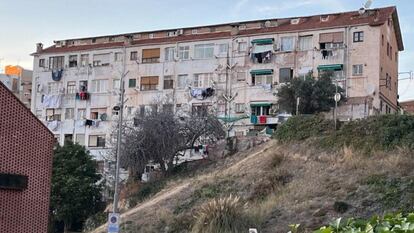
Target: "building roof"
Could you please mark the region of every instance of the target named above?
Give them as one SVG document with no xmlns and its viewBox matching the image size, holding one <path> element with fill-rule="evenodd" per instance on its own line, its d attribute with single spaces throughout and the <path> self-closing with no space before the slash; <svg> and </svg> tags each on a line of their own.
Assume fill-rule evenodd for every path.
<svg viewBox="0 0 414 233">
<path fill-rule="evenodd" d="M 0 84 L 0 92 L 5 92 L 7 95 L 7 93 L 14 99 L 16 104 L 20 106 L 26 114 L 34 120 L 30 122 L 26 122 L 24 123 L 30 125 L 31 123 L 35 124 L 35 122 L 38 124 L 40 124 L 44 130 L 48 132 L 50 136 L 54 138 L 54 134 L 32 113 L 24 104 L 24 103 L 19 100 L 1 81 Z M 4 99 L 0 99 L 0 113 L 1 111 L 2 101 L 6 101 L 7 99 L 8 98 Z"/>
<path fill-rule="evenodd" d="M 263 23 L 267 21 L 274 21 L 281 22 L 276 26 L 264 27 L 241 30 L 236 34 L 239 36 L 244 36 L 274 33 L 283 33 L 299 31 L 336 28 L 350 26 L 359 25 L 382 26 L 391 16 L 393 19 L 398 45 L 400 51 L 404 50 L 404 47 L 399 23 L 397 10 L 395 6 L 390 7 L 380 8 L 367 10 L 365 14 L 361 15 L 356 11 L 319 15 L 300 17 L 296 17 L 280 19 L 269 19 L 214 25 L 198 27 L 183 28 L 185 29 L 204 28 L 212 28 L 220 26 L 233 26 L 250 23 Z M 232 36 L 231 30 L 225 30 L 227 31 L 212 32 L 199 34 L 181 35 L 170 37 L 161 37 L 149 39 L 134 39 L 129 46 L 140 45 L 146 45 L 164 43 L 170 43 L 214 39 L 227 38 Z M 76 52 L 99 49 L 122 47 L 125 42 L 108 42 L 104 43 L 97 43 L 85 45 L 78 45 L 58 46 L 54 45 L 32 54 L 35 55 L 49 53 L 55 53 Z M 168 30 L 163 30 L 142 32 L 84 38 L 72 39 L 69 40 L 78 40 L 95 39 L 107 37 L 132 36 L 135 34 L 165 32 L 179 29 L 170 29 Z M 290 20 L 299 19 L 298 24 L 292 24 Z M 328 21 L 322 21 L 321 17 L 329 16 Z"/>
</svg>

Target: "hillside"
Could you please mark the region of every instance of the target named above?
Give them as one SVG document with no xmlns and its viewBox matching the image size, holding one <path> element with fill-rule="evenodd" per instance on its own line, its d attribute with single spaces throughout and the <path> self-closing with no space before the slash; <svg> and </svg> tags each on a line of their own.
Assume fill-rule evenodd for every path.
<svg viewBox="0 0 414 233">
<path fill-rule="evenodd" d="M 414 199 L 413 153 L 407 151 L 379 152 L 369 156 L 354 152 L 348 147 L 335 151 L 317 149 L 310 141 L 298 143 L 280 144 L 275 139 L 252 149 L 234 155 L 207 167 L 196 176 L 189 178 L 184 178 L 169 182 L 162 191 L 122 215 L 124 232 L 189 232 L 201 203 L 217 197 L 224 197 L 232 194 L 240 197 L 248 203 L 248 210 L 254 217 L 252 224 L 262 232 L 287 232 L 291 223 L 300 223 L 302 230 L 314 230 L 323 224 L 327 224 L 337 217 L 345 217 L 367 218 L 373 215 L 402 210 L 411 212 Z M 104 232 L 105 228 L 101 227 L 93 232 Z"/>
</svg>

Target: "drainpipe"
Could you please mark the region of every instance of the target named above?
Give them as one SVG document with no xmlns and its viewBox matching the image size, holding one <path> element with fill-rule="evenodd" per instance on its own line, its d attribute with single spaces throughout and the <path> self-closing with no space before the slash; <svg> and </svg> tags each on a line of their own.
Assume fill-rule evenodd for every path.
<svg viewBox="0 0 414 233">
<path fill-rule="evenodd" d="M 345 66 L 344 70 L 345 80 L 345 96 L 347 99 L 348 95 L 348 87 L 349 89 L 348 81 L 348 77 L 349 71 L 348 73 L 349 65 L 349 59 L 350 49 L 349 36 L 351 29 L 351 28 L 349 25 L 346 29 L 346 48 L 345 46 L 346 51 L 344 51 L 344 60 Z"/>
</svg>

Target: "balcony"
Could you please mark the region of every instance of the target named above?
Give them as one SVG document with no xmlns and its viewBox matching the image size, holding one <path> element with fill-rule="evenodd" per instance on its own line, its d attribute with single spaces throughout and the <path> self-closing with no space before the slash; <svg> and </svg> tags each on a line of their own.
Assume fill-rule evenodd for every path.
<svg viewBox="0 0 414 233">
<path fill-rule="evenodd" d="M 321 65 L 339 64 L 343 64 L 344 62 L 344 49 L 323 49 L 318 52 L 320 52 L 318 56 L 316 56 L 318 59 L 318 64 Z"/>
</svg>

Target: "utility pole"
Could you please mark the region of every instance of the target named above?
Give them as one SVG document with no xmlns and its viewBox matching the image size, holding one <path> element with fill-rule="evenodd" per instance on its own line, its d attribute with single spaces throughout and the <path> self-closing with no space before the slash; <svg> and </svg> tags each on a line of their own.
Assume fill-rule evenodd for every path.
<svg viewBox="0 0 414 233">
<path fill-rule="evenodd" d="M 118 126 L 117 138 L 116 159 L 115 177 L 114 194 L 113 209 L 113 213 L 118 213 L 119 211 L 118 207 L 119 197 L 119 171 L 121 151 L 122 131 L 123 120 L 124 100 L 125 89 L 124 86 L 124 78 L 127 74 L 126 69 L 126 46 L 124 46 L 124 51 L 123 64 L 121 77 L 120 82 L 120 101 L 119 106 L 120 104 Z"/>
</svg>

